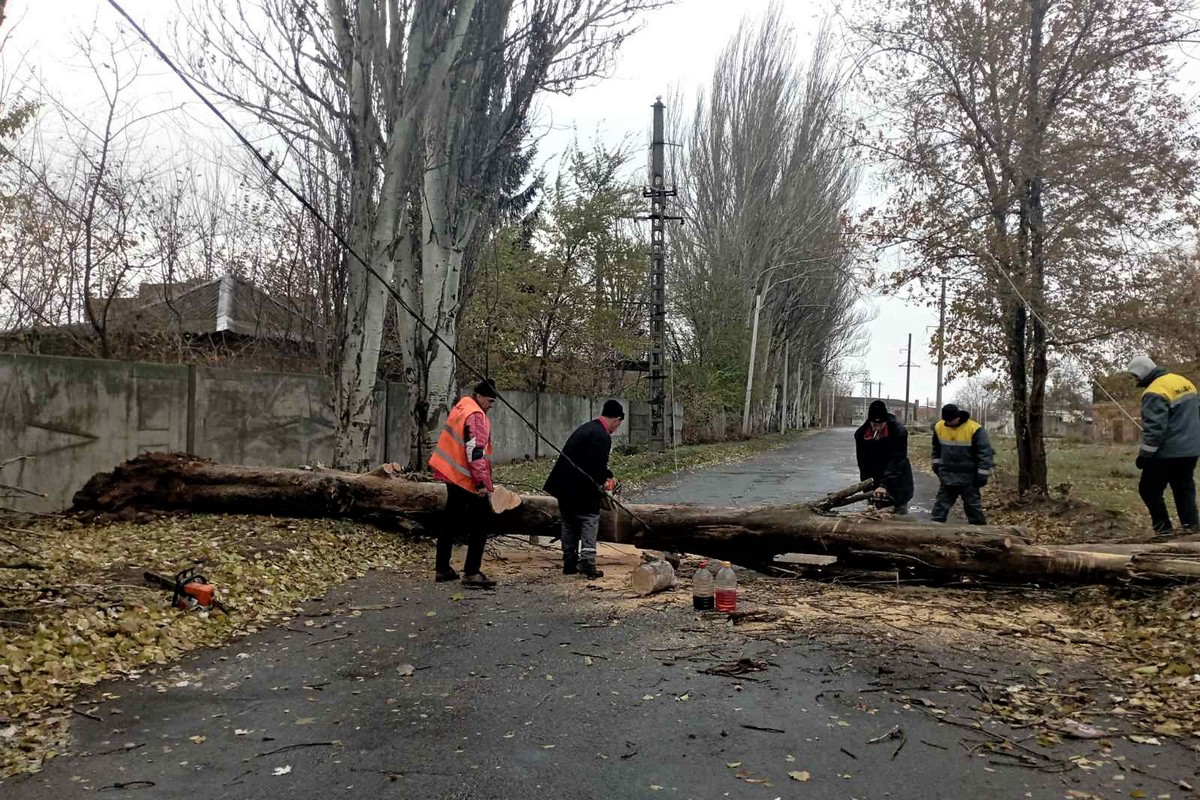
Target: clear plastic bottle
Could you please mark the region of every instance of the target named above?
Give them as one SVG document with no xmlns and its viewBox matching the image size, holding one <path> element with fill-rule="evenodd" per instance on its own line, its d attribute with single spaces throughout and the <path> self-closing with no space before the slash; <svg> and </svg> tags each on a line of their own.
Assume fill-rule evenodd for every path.
<svg viewBox="0 0 1200 800">
<path fill-rule="evenodd" d="M 737 606 L 737 578 L 730 562 L 726 561 L 717 575 L 715 582 L 715 604 L 716 610 L 727 613 L 735 611 Z"/>
<path fill-rule="evenodd" d="M 708 567 L 708 563 L 704 562 L 696 571 L 693 577 L 693 601 L 694 609 L 698 611 L 710 611 L 714 609 L 714 589 L 715 583 L 714 578 Z"/>
</svg>

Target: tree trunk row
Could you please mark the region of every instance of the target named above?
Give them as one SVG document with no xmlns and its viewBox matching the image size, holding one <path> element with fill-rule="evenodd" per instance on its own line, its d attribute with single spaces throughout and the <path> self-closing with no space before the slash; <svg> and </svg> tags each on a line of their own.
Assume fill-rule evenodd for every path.
<svg viewBox="0 0 1200 800">
<path fill-rule="evenodd" d="M 1069 548 L 1033 546 L 1020 528 L 901 522 L 875 516 L 826 514 L 804 506 L 749 508 L 636 504 L 603 513 L 600 540 L 627 543 L 646 549 L 692 553 L 752 567 L 765 566 L 784 553 L 806 553 L 838 556 L 839 564 L 875 567 L 884 564 L 951 578 L 968 574 L 1001 581 L 1090 583 L 1200 578 L 1200 546 L 1132 547 L 1076 545 Z M 434 533 L 440 525 L 446 490 L 441 483 L 409 480 L 384 466 L 366 475 L 327 470 L 314 471 L 221 465 L 191 456 L 159 453 L 145 455 L 93 477 L 75 497 L 74 511 L 101 521 L 157 510 L 355 519 L 415 532 Z M 557 502 L 548 496 L 525 495 L 521 506 L 494 517 L 495 533 L 557 536 L 560 520 Z"/>
</svg>

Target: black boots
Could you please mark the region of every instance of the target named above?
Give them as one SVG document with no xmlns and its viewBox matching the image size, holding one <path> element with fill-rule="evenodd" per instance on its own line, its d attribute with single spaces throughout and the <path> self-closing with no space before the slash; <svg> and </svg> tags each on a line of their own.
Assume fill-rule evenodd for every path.
<svg viewBox="0 0 1200 800">
<path fill-rule="evenodd" d="M 483 589 L 492 589 L 496 587 L 496 581 L 489 579 L 481 572 L 463 576 L 461 580 L 461 585 L 466 588 Z"/>
<path fill-rule="evenodd" d="M 604 572 L 597 569 L 594 564 L 587 562 L 583 562 L 579 564 L 577 569 L 578 573 L 589 579 L 596 579 L 604 577 Z"/>
</svg>

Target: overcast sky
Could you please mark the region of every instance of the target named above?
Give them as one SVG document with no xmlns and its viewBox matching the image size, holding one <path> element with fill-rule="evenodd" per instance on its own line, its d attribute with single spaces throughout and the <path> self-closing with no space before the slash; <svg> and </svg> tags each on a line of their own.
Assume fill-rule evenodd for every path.
<svg viewBox="0 0 1200 800">
<path fill-rule="evenodd" d="M 680 0 L 676 5 L 648 14 L 643 28 L 624 45 L 613 75 L 570 96 L 556 96 L 543 99 L 539 111 L 542 135 L 541 155 L 550 161 L 577 136 L 583 142 L 597 135 L 614 142 L 630 136 L 637 143 L 646 142 L 652 103 L 678 86 L 687 94 L 707 82 L 718 54 L 745 15 L 762 15 L 770 0 Z M 48 87 L 59 94 L 86 103 L 81 87 L 87 86 L 74 53 L 73 38 L 91 28 L 94 19 L 100 29 L 112 29 L 119 19 L 104 0 L 10 0 L 8 6 L 10 39 L 5 47 L 6 69 L 12 73 L 20 56 L 41 72 Z M 937 324 L 936 312 L 894 297 L 867 299 L 877 317 L 861 334 L 864 346 L 861 364 L 875 381 L 882 381 L 885 396 L 904 398 L 904 351 L 908 332 L 913 334 L 914 363 L 921 367 L 912 371 L 912 399 L 932 398 L 935 394 L 936 368 L 928 353 L 929 327 Z M 170 0 L 122 0 L 125 8 L 167 46 L 170 40 L 165 35 L 176 4 Z M 821 9 L 828 6 L 813 0 L 784 0 L 784 7 L 796 29 L 802 58 L 820 23 Z M 167 107 L 190 99 L 159 66 L 148 59 L 149 73 L 143 80 L 145 95 Z M 200 109 L 189 103 L 184 113 L 172 117 L 193 130 L 204 118 Z M 953 399 L 953 389 L 947 389 L 947 399 Z M 869 185 L 862 196 L 869 197 Z"/>
</svg>

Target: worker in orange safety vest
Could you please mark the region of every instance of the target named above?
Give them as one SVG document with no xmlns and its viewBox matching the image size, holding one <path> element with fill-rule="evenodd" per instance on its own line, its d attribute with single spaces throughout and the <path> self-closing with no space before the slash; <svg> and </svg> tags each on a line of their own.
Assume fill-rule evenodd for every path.
<svg viewBox="0 0 1200 800">
<path fill-rule="evenodd" d="M 497 584 L 480 571 L 487 537 L 492 527 L 494 514 L 490 502 L 493 487 L 490 456 L 492 452 L 490 422 L 487 415 L 497 398 L 496 387 L 490 379 L 475 385 L 471 394 L 460 399 L 451 410 L 429 462 L 436 478 L 447 484 L 447 500 L 436 547 L 435 580 L 439 582 L 457 581 L 460 577 L 450 563 L 456 533 L 465 533 L 469 545 L 461 581 L 463 587 L 491 589 Z"/>
</svg>

